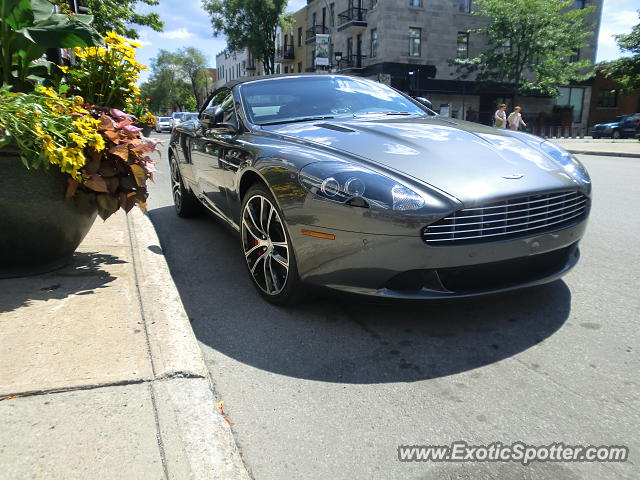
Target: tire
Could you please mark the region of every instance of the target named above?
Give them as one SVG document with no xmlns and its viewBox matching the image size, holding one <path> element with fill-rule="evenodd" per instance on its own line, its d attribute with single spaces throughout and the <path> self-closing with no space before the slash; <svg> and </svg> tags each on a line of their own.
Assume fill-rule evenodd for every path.
<svg viewBox="0 0 640 480">
<path fill-rule="evenodd" d="M 597 135 L 592 135 L 592 139 L 598 139 L 601 137 Z"/>
<path fill-rule="evenodd" d="M 170 156 L 169 160 L 171 173 L 171 181 L 174 204 L 178 216 L 185 218 L 193 217 L 200 213 L 200 206 L 198 201 L 191 191 L 187 189 L 184 185 L 180 171 L 178 166 L 174 159 Z"/>
<path fill-rule="evenodd" d="M 250 278 L 258 293 L 267 301 L 276 305 L 292 305 L 299 302 L 302 298 L 304 288 L 298 274 L 297 265 L 290 237 L 280 209 L 274 197 L 265 185 L 261 183 L 256 183 L 250 187 L 244 196 L 241 209 L 240 244 Z"/>
<path fill-rule="evenodd" d="M 614 130 L 612 134 L 612 139 L 618 139 L 622 138 L 622 136 L 619 130 Z"/>
</svg>

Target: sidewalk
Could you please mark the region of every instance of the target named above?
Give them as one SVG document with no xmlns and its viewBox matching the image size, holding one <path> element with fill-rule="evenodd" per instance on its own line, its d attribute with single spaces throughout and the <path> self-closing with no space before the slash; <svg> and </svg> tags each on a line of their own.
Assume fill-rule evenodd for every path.
<svg viewBox="0 0 640 480">
<path fill-rule="evenodd" d="M 575 154 L 580 154 L 627 157 L 634 158 L 640 158 L 640 141 L 633 139 L 623 139 L 619 140 L 605 139 L 562 139 L 552 138 L 551 141 L 554 142 Z"/>
<path fill-rule="evenodd" d="M 0 479 L 44 478 L 48 479 L 249 479 L 226 421 L 219 413 L 201 353 L 171 277 L 152 224 L 147 217 L 135 209 L 126 217 L 121 211 L 104 223 L 99 217 L 75 255 L 73 263 L 64 269 L 33 277 L 0 280 L 0 466 Z"/>
</svg>

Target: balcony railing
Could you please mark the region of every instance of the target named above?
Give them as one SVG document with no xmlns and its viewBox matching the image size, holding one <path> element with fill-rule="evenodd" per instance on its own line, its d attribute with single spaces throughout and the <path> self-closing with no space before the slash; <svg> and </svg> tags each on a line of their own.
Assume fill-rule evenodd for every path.
<svg viewBox="0 0 640 480">
<path fill-rule="evenodd" d="M 316 35 L 321 34 L 328 34 L 330 30 L 326 27 L 321 25 L 315 25 L 306 31 L 306 43 L 314 43 L 316 39 Z"/>
<path fill-rule="evenodd" d="M 292 60 L 295 58 L 294 45 L 290 44 L 282 48 L 278 48 L 276 51 L 276 62 L 280 62 L 288 60 Z"/>
<path fill-rule="evenodd" d="M 338 63 L 338 70 L 355 69 L 359 69 L 364 68 L 364 61 L 367 57 L 365 55 L 351 54 L 353 55 L 343 57 Z"/>
<path fill-rule="evenodd" d="M 352 7 L 338 14 L 338 31 L 344 30 L 351 27 L 356 27 L 365 28 L 367 25 L 367 9 L 362 8 L 358 7 Z"/>
</svg>

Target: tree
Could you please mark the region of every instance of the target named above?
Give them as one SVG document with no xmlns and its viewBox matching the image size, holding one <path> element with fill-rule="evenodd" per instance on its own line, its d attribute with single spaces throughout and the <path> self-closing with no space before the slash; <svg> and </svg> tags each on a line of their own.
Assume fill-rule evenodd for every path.
<svg viewBox="0 0 640 480">
<path fill-rule="evenodd" d="M 178 52 L 180 59 L 179 65 L 182 70 L 189 80 L 197 105 L 200 105 L 204 100 L 203 96 L 206 95 L 206 80 L 209 73 L 206 67 L 206 58 L 202 52 L 193 47 L 187 47 L 182 49 Z"/>
<path fill-rule="evenodd" d="M 633 27 L 631 33 L 624 35 L 614 35 L 620 50 L 634 54 L 630 57 L 621 58 L 606 65 L 603 70 L 604 75 L 609 78 L 618 82 L 622 87 L 623 93 L 629 93 L 640 88 L 640 22 Z M 638 12 L 640 20 L 640 9 Z"/>
<path fill-rule="evenodd" d="M 202 52 L 192 47 L 187 47 L 172 53 L 162 49 L 151 62 L 151 74 L 149 80 L 141 85 L 141 96 L 150 98 L 150 108 L 156 112 L 165 112 L 169 110 L 188 111 L 194 111 L 206 98 L 208 84 L 206 75 L 210 75 L 206 67 L 206 58 Z"/>
<path fill-rule="evenodd" d="M 100 33 L 104 34 L 109 31 L 115 31 L 119 34 L 131 39 L 135 39 L 139 37 L 137 30 L 132 25 L 148 26 L 156 31 L 162 31 L 164 25 L 157 13 L 140 14 L 135 11 L 137 4 L 142 3 L 152 6 L 158 5 L 160 0 L 83 0 L 78 2 L 88 7 L 89 12 L 94 18 L 92 26 Z M 69 11 L 69 0 L 53 0 L 52 2 L 68 13 Z"/>
<path fill-rule="evenodd" d="M 236 51 L 246 48 L 253 57 L 263 63 L 265 74 L 275 73 L 276 34 L 278 27 L 287 28 L 291 23 L 291 16 L 284 13 L 288 0 L 202 0 L 203 7 L 210 15 L 214 36 L 222 34 L 226 35 L 229 51 Z"/>
<path fill-rule="evenodd" d="M 451 63 L 457 67 L 463 78 L 475 73 L 477 81 L 506 83 L 511 85 L 513 95 L 516 102 L 519 95 L 536 94 L 558 96 L 558 86 L 592 77 L 591 60 L 572 60 L 578 49 L 587 45 L 585 41 L 593 32 L 592 25 L 585 24 L 586 16 L 593 11 L 593 7 L 581 9 L 571 8 L 574 2 L 569 0 L 477 0 L 474 14 L 489 18 L 489 22 L 485 27 L 469 31 L 485 37 L 489 48 L 475 58 L 453 60 Z"/>
</svg>

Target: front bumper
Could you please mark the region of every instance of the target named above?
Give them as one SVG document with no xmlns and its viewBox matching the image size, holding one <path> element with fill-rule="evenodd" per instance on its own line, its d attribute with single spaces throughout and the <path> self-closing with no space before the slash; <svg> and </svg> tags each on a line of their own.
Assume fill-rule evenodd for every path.
<svg viewBox="0 0 640 480">
<path fill-rule="evenodd" d="M 567 273 L 579 260 L 578 242 L 584 234 L 588 222 L 584 219 L 569 227 L 538 235 L 504 241 L 447 247 L 434 247 L 426 245 L 420 237 L 366 234 L 299 225 L 290 229 L 300 276 L 303 281 L 341 291 L 384 298 L 435 299 L 466 297 L 501 292 L 550 282 Z M 335 241 L 306 236 L 300 233 L 303 228 L 335 235 Z"/>
</svg>

